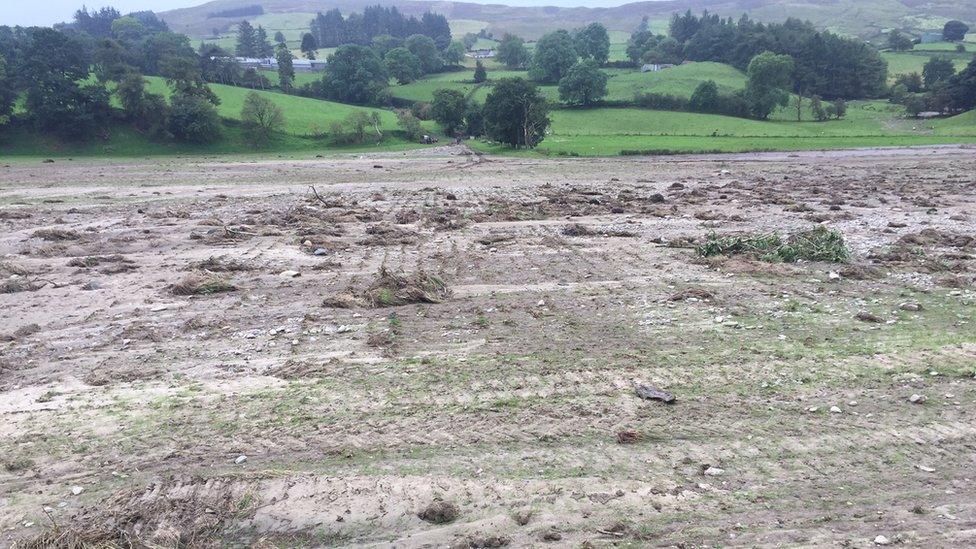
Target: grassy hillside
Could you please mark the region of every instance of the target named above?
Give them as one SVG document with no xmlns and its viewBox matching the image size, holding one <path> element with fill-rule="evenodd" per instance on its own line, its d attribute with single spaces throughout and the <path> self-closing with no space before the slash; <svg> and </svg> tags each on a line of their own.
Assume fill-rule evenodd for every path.
<svg viewBox="0 0 976 549">
<path fill-rule="evenodd" d="M 851 102 L 846 119 L 823 122 L 795 122 L 795 113 L 787 109 L 781 110 L 768 122 L 704 114 L 626 109 L 557 110 L 552 113 L 551 133 L 540 147 L 540 152 L 554 154 L 591 155 L 614 155 L 626 150 L 684 152 L 827 149 L 831 148 L 920 145 L 946 143 L 976 143 L 976 114 L 971 113 L 939 121 L 919 121 L 903 119 L 901 108 L 877 101 Z"/>
<path fill-rule="evenodd" d="M 745 75 L 730 65 L 708 62 L 684 65 L 658 72 L 642 73 L 638 70 L 626 69 L 604 69 L 608 76 L 607 101 L 631 101 L 637 93 L 655 92 L 689 98 L 699 84 L 708 80 L 714 80 L 722 92 L 730 92 L 745 87 Z M 489 83 L 478 85 L 473 82 L 473 72 L 469 70 L 433 75 L 409 84 L 391 86 L 390 91 L 394 97 L 412 101 L 431 101 L 437 89 L 455 89 L 463 92 L 472 100 L 479 103 L 484 101 L 491 89 L 491 81 L 503 78 L 518 77 L 527 78 L 526 71 L 488 70 Z M 538 88 L 550 100 L 559 101 L 558 87 L 554 85 L 543 85 Z"/>
<path fill-rule="evenodd" d="M 499 37 L 504 32 L 514 32 L 532 40 L 553 29 L 579 27 L 594 21 L 602 22 L 611 30 L 630 32 L 644 15 L 655 22 L 656 29 L 674 13 L 691 9 L 697 12 L 705 9 L 723 16 L 737 17 L 746 12 L 756 20 L 781 22 L 788 17 L 807 18 L 819 27 L 846 34 L 872 38 L 891 28 L 902 28 L 915 32 L 939 30 L 948 18 L 976 22 L 976 3 L 972 0 L 928 0 L 924 2 L 896 0 L 685 0 L 636 2 L 612 8 L 514 7 L 495 4 L 481 4 L 411 0 L 398 0 L 395 4 L 406 15 L 419 15 L 429 10 L 444 14 L 448 19 L 466 22 L 455 24 L 460 32 L 484 24 Z M 254 0 L 218 0 L 196 7 L 169 11 L 161 14 L 174 30 L 199 38 L 212 37 L 214 28 L 223 33 L 240 19 L 207 17 L 210 13 L 232 7 L 254 4 Z M 375 4 L 378 0 L 260 0 L 266 14 L 304 14 L 338 8 L 344 13 L 359 12 L 367 5 Z M 392 4 L 392 0 L 380 0 L 379 4 Z M 290 21 L 281 26 L 291 27 Z"/>
<path fill-rule="evenodd" d="M 668 94 L 689 98 L 699 84 L 708 80 L 714 80 L 722 92 L 729 92 L 744 88 L 746 79 L 745 75 L 734 67 L 720 63 L 700 62 L 675 67 L 657 72 L 642 73 L 638 70 L 623 71 L 623 70 L 607 71 L 610 76 L 608 83 L 608 100 L 632 100 L 637 92 L 643 93 L 650 92 Z"/>
<path fill-rule="evenodd" d="M 367 108 L 267 91 L 256 91 L 261 95 L 270 99 L 283 110 L 286 123 L 285 132 L 297 136 L 308 136 L 317 135 L 327 132 L 331 123 L 341 121 L 355 111 L 377 112 L 382 122 L 381 130 L 397 130 L 396 114 L 388 110 Z M 244 99 L 252 90 L 230 86 L 211 84 L 211 88 L 222 101 L 217 110 L 223 118 L 239 119 Z M 149 88 L 151 92 L 169 94 L 169 89 L 162 78 L 149 77 L 150 84 Z"/>
<path fill-rule="evenodd" d="M 955 66 L 957 71 L 963 69 L 973 57 L 974 53 L 958 54 L 954 52 L 932 51 L 914 51 L 910 52 L 883 52 L 882 56 L 888 63 L 889 79 L 893 79 L 896 75 L 914 72 L 921 74 L 924 64 L 930 60 L 934 55 L 943 56 L 951 58 Z"/>
<path fill-rule="evenodd" d="M 47 157 L 92 157 L 124 158 L 175 155 L 197 156 L 256 155 L 296 155 L 305 157 L 323 154 L 408 150 L 425 146 L 404 140 L 395 134 L 387 134 L 380 144 L 367 144 L 336 147 L 329 139 L 308 138 L 287 134 L 278 135 L 266 148 L 256 150 L 244 141 L 240 127 L 226 126 L 222 129 L 222 139 L 214 144 L 201 145 L 151 140 L 124 124 L 118 124 L 108 129 L 107 137 L 103 139 L 93 139 L 83 143 L 66 143 L 43 136 L 30 129 L 6 129 L 0 137 L 0 155 L 9 159 Z"/>
</svg>

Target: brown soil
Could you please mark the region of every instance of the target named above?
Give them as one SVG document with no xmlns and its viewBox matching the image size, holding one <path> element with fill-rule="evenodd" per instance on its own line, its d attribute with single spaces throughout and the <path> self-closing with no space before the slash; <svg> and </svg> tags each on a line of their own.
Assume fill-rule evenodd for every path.
<svg viewBox="0 0 976 549">
<path fill-rule="evenodd" d="M 442 546 L 872 546 L 879 535 L 909 547 L 961 547 L 976 544 L 976 379 L 976 184 L 976 157 L 970 149 L 937 149 L 695 157 L 551 160 L 393 155 L 337 159 L 15 162 L 3 169 L 0 220 L 0 547 L 119 542 L 151 547 Z M 741 258 L 698 259 L 693 246 L 710 234 L 794 234 L 816 223 L 841 232 L 854 255 L 849 264 L 779 264 Z M 640 383 L 672 394 L 673 404 L 638 396 Z"/>
</svg>

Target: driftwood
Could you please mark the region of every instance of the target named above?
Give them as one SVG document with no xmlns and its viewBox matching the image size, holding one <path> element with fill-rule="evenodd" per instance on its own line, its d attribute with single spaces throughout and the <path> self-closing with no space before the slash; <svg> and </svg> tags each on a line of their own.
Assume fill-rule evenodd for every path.
<svg viewBox="0 0 976 549">
<path fill-rule="evenodd" d="M 654 387 L 640 383 L 635 383 L 635 390 L 637 395 L 641 398 L 649 400 L 657 400 L 667 404 L 673 404 L 676 400 L 675 396 L 669 392 L 663 391 Z"/>
</svg>

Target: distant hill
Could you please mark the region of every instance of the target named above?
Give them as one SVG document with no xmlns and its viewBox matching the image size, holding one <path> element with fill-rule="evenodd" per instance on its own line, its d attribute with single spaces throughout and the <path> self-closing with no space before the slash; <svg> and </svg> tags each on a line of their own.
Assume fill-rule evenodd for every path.
<svg viewBox="0 0 976 549">
<path fill-rule="evenodd" d="M 441 13 L 451 20 L 465 20 L 484 27 L 495 33 L 512 32 L 531 39 L 556 28 L 573 28 L 595 21 L 603 22 L 610 30 L 631 31 L 644 16 L 663 23 L 671 14 L 689 9 L 699 12 L 705 9 L 723 16 L 738 17 L 744 13 L 757 20 L 780 22 L 790 16 L 812 21 L 817 27 L 867 39 L 876 38 L 888 29 L 897 28 L 918 34 L 924 31 L 940 30 L 948 19 L 959 19 L 976 28 L 976 0 L 669 0 L 638 2 L 610 8 L 521 7 L 445 1 L 400 0 L 216 0 L 196 7 L 163 12 L 159 15 L 175 30 L 197 38 L 213 37 L 214 31 L 225 32 L 242 18 L 214 16 L 222 12 L 260 5 L 265 15 L 313 13 L 338 8 L 345 14 L 362 10 L 367 5 L 394 5 L 407 15 L 418 15 L 428 10 Z"/>
</svg>

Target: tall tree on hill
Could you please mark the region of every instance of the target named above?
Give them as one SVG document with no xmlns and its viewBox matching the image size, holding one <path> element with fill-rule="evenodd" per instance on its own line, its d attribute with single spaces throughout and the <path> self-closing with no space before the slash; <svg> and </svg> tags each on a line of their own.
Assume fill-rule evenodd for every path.
<svg viewBox="0 0 976 549">
<path fill-rule="evenodd" d="M 288 92 L 293 88 L 295 75 L 293 63 L 293 55 L 285 43 L 279 43 L 276 49 L 276 58 L 278 66 L 279 84 L 282 91 Z"/>
<path fill-rule="evenodd" d="M 434 92 L 431 107 L 431 114 L 433 118 L 438 124 L 442 126 L 447 134 L 453 136 L 462 128 L 464 121 L 464 116 L 467 109 L 467 101 L 464 93 L 458 90 L 448 89 L 439 89 Z"/>
<path fill-rule="evenodd" d="M 926 89 L 931 90 L 935 89 L 941 84 L 947 82 L 955 73 L 955 67 L 953 63 L 950 59 L 943 57 L 934 57 L 924 64 L 922 76 L 924 84 Z"/>
<path fill-rule="evenodd" d="M 388 84 L 389 74 L 385 65 L 373 49 L 365 46 L 351 44 L 341 46 L 329 57 L 324 76 L 319 85 L 320 94 L 335 101 L 359 104 L 373 104 L 381 102 L 384 91 Z"/>
<path fill-rule="evenodd" d="M 585 59 L 589 58 L 594 60 L 600 65 L 606 63 L 609 57 L 610 41 L 606 27 L 599 23 L 592 23 L 574 33 L 574 39 L 578 55 Z"/>
<path fill-rule="evenodd" d="M 238 24 L 237 39 L 235 50 L 237 56 L 251 58 L 256 57 L 258 53 L 255 28 L 246 20 Z"/>
<path fill-rule="evenodd" d="M 454 41 L 443 51 L 443 58 L 446 65 L 453 66 L 458 66 L 463 63 L 465 55 L 465 49 L 462 43 Z"/>
<path fill-rule="evenodd" d="M 313 21 L 311 27 L 311 32 L 320 45 L 327 48 L 336 47 L 346 42 L 347 38 L 346 26 L 346 22 L 341 13 L 338 9 L 332 9 L 323 14 L 319 13 Z"/>
<path fill-rule="evenodd" d="M 496 59 L 510 69 L 522 68 L 528 64 L 531 58 L 524 44 L 524 40 L 517 36 L 510 34 L 505 34 L 497 47 L 496 55 Z"/>
<path fill-rule="evenodd" d="M 18 75 L 25 93 L 25 110 L 38 129 L 46 131 L 65 139 L 79 139 L 91 136 L 107 124 L 110 112 L 108 91 L 102 85 L 88 84 L 83 86 L 78 83 L 88 78 L 91 61 L 84 46 L 79 39 L 53 29 L 39 28 L 26 29 L 25 42 L 19 54 L 17 67 L 11 72 Z"/>
<path fill-rule="evenodd" d="M 274 39 L 276 44 L 285 44 L 286 42 L 286 38 L 282 31 L 281 32 L 280 30 L 275 32 Z"/>
<path fill-rule="evenodd" d="M 543 140 L 551 121 L 548 116 L 549 104 L 532 83 L 521 78 L 499 79 L 487 97 L 483 110 L 485 130 L 490 138 L 515 148 L 533 148 Z"/>
<path fill-rule="evenodd" d="M 558 89 L 560 98 L 568 103 L 589 106 L 604 97 L 607 92 L 607 75 L 599 70 L 599 66 L 594 59 L 584 59 L 579 62 L 569 69 L 564 77 L 560 80 Z"/>
<path fill-rule="evenodd" d="M 439 52 L 435 41 L 428 36 L 420 34 L 416 34 L 408 37 L 405 41 L 404 46 L 420 60 L 422 69 L 425 74 L 433 73 L 441 69 L 443 65 L 443 59 Z"/>
<path fill-rule="evenodd" d="M 423 26 L 423 34 L 432 38 L 437 45 L 438 49 L 442 51 L 446 50 L 451 43 L 452 37 L 449 24 L 446 18 L 442 15 L 427 12 L 422 15 L 421 22 Z"/>
<path fill-rule="evenodd" d="M 683 43 L 687 41 L 697 33 L 701 26 L 701 22 L 689 9 L 684 15 L 674 14 L 669 24 L 669 35 L 673 38 Z M 706 11 L 702 19 L 706 19 L 707 11 Z"/>
<path fill-rule="evenodd" d="M 0 54 L 0 127 L 8 123 L 13 110 L 13 104 L 16 94 L 12 80 L 7 70 L 7 63 L 4 56 Z"/>
<path fill-rule="evenodd" d="M 473 77 L 474 83 L 482 83 L 487 81 L 487 72 L 483 63 L 480 59 L 476 61 L 476 65 Z"/>
<path fill-rule="evenodd" d="M 406 48 L 402 47 L 398 47 L 390 50 L 385 54 L 384 60 L 390 74 L 396 79 L 399 84 L 406 84 L 411 82 L 423 75 L 422 68 L 420 59 Z"/>
<path fill-rule="evenodd" d="M 530 70 L 530 75 L 533 80 L 545 83 L 558 83 L 569 69 L 577 63 L 578 55 L 574 42 L 568 31 L 560 30 L 545 35 L 537 42 Z"/>
<path fill-rule="evenodd" d="M 793 59 L 788 56 L 775 54 L 771 52 L 764 52 L 753 58 L 748 67 L 747 72 L 748 79 L 745 92 L 753 116 L 759 119 L 767 119 L 775 108 L 785 106 L 790 98 L 789 89 L 791 85 L 791 77 L 794 67 Z"/>
<path fill-rule="evenodd" d="M 914 45 L 914 40 L 909 36 L 896 29 L 888 33 L 887 44 L 890 49 L 896 51 L 907 51 L 913 49 Z"/>
<path fill-rule="evenodd" d="M 974 58 L 964 69 L 950 79 L 947 87 L 952 107 L 961 110 L 970 110 L 976 108 L 976 58 Z"/>
<path fill-rule="evenodd" d="M 255 52 L 259 58 L 270 58 L 274 56 L 274 49 L 268 39 L 267 33 L 262 26 L 258 26 L 255 33 Z"/>
<path fill-rule="evenodd" d="M 121 17 L 120 12 L 112 7 L 104 7 L 99 10 L 90 12 L 84 7 L 74 13 L 74 27 L 79 30 L 85 32 L 95 38 L 102 38 L 111 36 L 112 27 L 111 29 L 112 22 Z"/>
<path fill-rule="evenodd" d="M 948 41 L 957 41 L 964 40 L 966 35 L 970 30 L 969 26 L 962 22 L 957 20 L 952 20 L 945 23 L 943 30 L 943 38 Z"/>
<path fill-rule="evenodd" d="M 315 39 L 311 33 L 305 33 L 302 38 L 300 48 L 307 60 L 315 60 L 315 52 L 317 49 L 317 44 Z"/>
</svg>

